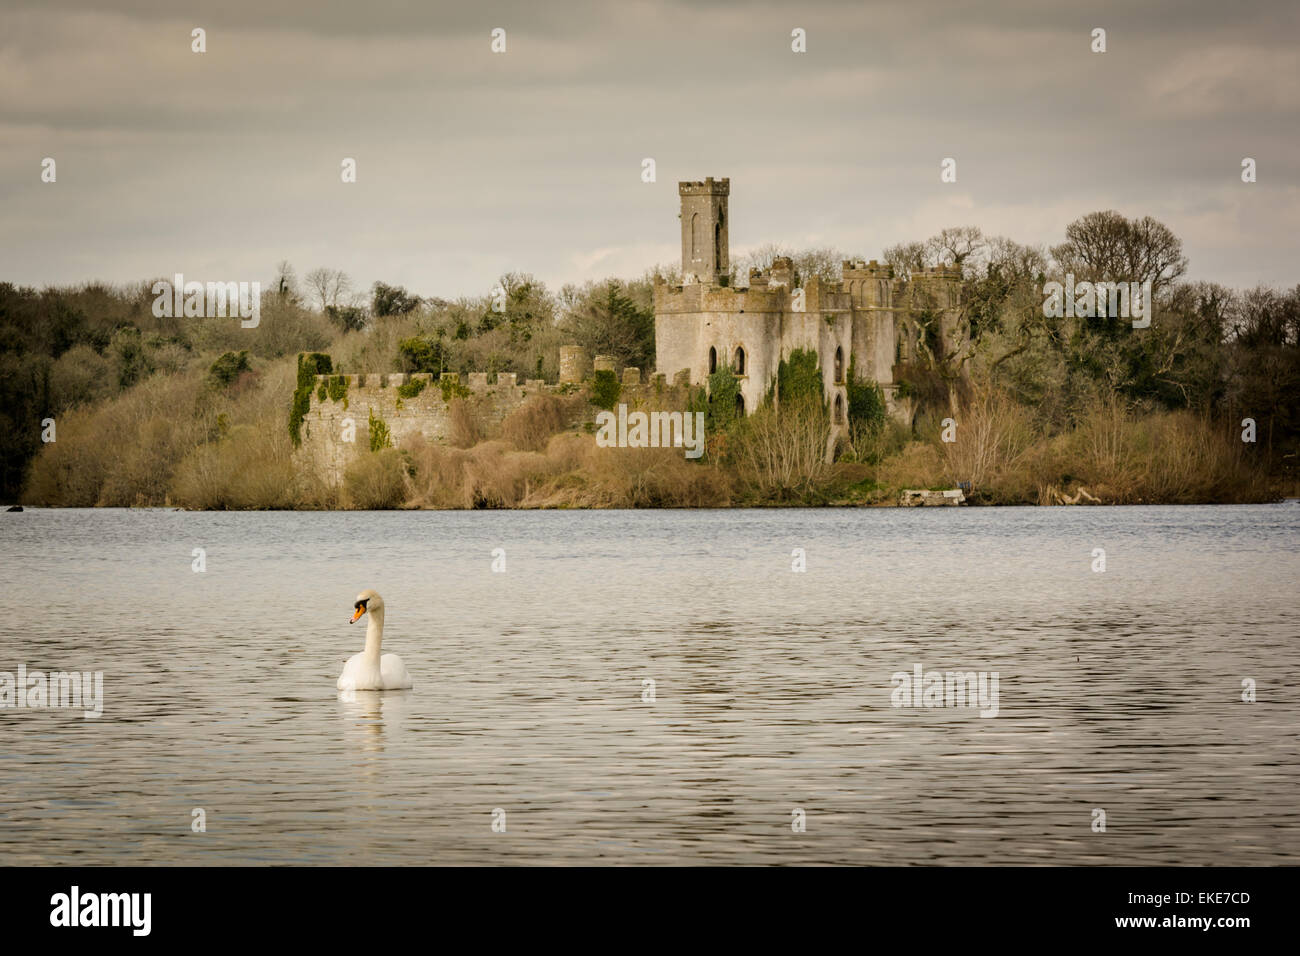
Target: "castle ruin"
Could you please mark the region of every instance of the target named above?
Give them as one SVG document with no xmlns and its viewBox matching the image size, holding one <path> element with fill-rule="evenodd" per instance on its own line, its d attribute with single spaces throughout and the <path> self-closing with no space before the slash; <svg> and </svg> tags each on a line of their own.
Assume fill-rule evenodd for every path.
<svg viewBox="0 0 1300 956">
<path fill-rule="evenodd" d="M 729 256 L 729 179 L 679 182 L 683 284 L 673 286 L 658 279 L 654 289 L 656 374 L 643 376 L 637 368 L 617 369 L 611 356 L 590 356 L 578 345 L 560 348 L 560 384 L 531 379 L 521 384 L 514 373 L 498 373 L 493 384 L 485 372 L 470 373 L 464 386 L 453 372 L 436 379 L 426 374 L 318 375 L 302 423 L 301 454 L 313 459 L 321 472 L 337 482 L 359 448 L 367 447 L 366 431 L 372 418 L 382 423 L 394 445 L 417 433 L 432 442 L 446 443 L 452 433 L 451 402 L 459 396 L 471 402 L 486 425 L 498 424 L 532 395 L 571 391 L 601 370 L 620 374 L 620 393 L 631 405 L 683 401 L 690 387 L 707 387 L 709 376 L 728 365 L 739 381 L 738 412 L 751 414 L 773 390 L 780 363 L 798 349 L 815 353 L 821 371 L 824 393 L 837 432 L 847 427 L 849 374 L 881 386 L 889 414 L 909 424 L 914 411 L 912 400 L 899 394 L 898 367 L 917 358 L 919 327 L 914 318 L 922 309 L 939 318 L 938 333 L 946 342 L 958 327 L 961 288 L 959 267 L 938 267 L 905 277 L 877 261 L 843 261 L 839 281 L 796 276 L 791 259 L 778 256 L 768 270 L 750 270 L 747 287 L 732 286 Z M 341 379 L 341 399 L 326 397 L 329 381 Z"/>
<path fill-rule="evenodd" d="M 880 385 L 890 414 L 910 423 L 913 405 L 898 394 L 897 367 L 917 358 L 919 331 L 912 317 L 923 308 L 938 313 L 941 338 L 948 340 L 956 329 L 961 290 L 960 268 L 940 266 L 908 277 L 896 275 L 892 266 L 859 260 L 842 262 L 840 281 L 796 277 L 791 259 L 779 256 L 767 271 L 750 270 L 747 289 L 731 286 L 729 256 L 729 179 L 708 178 L 701 182 L 679 182 L 683 285 L 656 284 L 654 292 L 656 361 L 658 371 L 676 380 L 683 372 L 691 383 L 701 385 L 725 363 L 740 380 L 738 411 L 750 414 L 771 391 L 781 362 L 797 349 L 814 352 L 823 375 L 824 395 L 838 427 L 847 421 L 847 379 L 851 365 L 857 378 Z"/>
</svg>

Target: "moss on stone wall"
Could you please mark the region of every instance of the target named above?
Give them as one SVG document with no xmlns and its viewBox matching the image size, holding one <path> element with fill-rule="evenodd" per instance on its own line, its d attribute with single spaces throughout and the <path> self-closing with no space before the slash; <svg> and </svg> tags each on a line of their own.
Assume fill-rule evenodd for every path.
<svg viewBox="0 0 1300 956">
<path fill-rule="evenodd" d="M 397 387 L 397 392 L 400 397 L 404 399 L 415 398 L 424 390 L 428 383 L 427 379 L 413 379 L 407 383 Z"/>
<path fill-rule="evenodd" d="M 303 419 L 310 409 L 312 393 L 317 375 L 324 375 L 332 372 L 332 361 L 329 355 L 324 353 L 299 353 L 297 361 L 297 372 L 296 387 L 292 397 L 288 430 L 295 447 L 301 446 L 301 427 Z"/>
<path fill-rule="evenodd" d="M 740 382 L 729 364 L 721 364 L 716 371 L 708 377 L 707 402 L 705 409 L 707 434 L 722 434 L 729 431 L 740 417 L 737 404 L 740 393 Z"/>
<path fill-rule="evenodd" d="M 467 398 L 471 395 L 470 389 L 463 385 L 458 380 L 445 378 L 439 381 L 442 397 L 444 402 L 449 404 L 454 397 Z"/>
<path fill-rule="evenodd" d="M 810 350 L 796 349 L 791 352 L 788 359 L 783 360 L 779 363 L 776 387 L 779 401 L 792 400 L 802 396 L 814 396 L 824 402 L 824 389 L 817 354 Z"/>
<path fill-rule="evenodd" d="M 348 406 L 347 398 L 348 384 L 348 380 L 346 376 L 340 375 L 334 375 L 329 378 L 328 383 L 327 394 L 330 400 L 336 402 L 343 401 L 345 410 Z"/>
<path fill-rule="evenodd" d="M 373 409 L 369 409 L 369 447 L 371 452 L 376 452 L 386 448 L 392 447 L 392 442 L 390 429 L 382 419 L 375 416 Z"/>
<path fill-rule="evenodd" d="M 850 359 L 849 371 L 846 384 L 848 399 L 848 417 L 850 425 L 859 425 L 871 431 L 875 431 L 883 427 L 886 419 L 886 407 L 883 393 L 878 384 L 867 380 L 859 380 L 856 370 L 856 357 Z"/>
</svg>

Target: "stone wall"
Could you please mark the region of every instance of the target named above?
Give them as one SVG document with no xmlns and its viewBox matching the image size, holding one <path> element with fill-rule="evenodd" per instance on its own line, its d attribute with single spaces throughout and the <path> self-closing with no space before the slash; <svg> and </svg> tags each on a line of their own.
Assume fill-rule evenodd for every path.
<svg viewBox="0 0 1300 956">
<path fill-rule="evenodd" d="M 320 397 L 320 388 L 339 376 L 318 375 L 301 428 L 302 443 L 296 454 L 302 467 L 310 467 L 332 484 L 340 483 L 348 465 L 359 455 L 369 452 L 371 414 L 388 428 L 394 448 L 416 434 L 433 443 L 447 443 L 452 433 L 451 403 L 459 396 L 466 400 L 491 432 L 531 397 L 540 394 L 565 395 L 584 387 L 576 383 L 549 384 L 534 378 L 520 384 L 515 373 L 497 373 L 497 381 L 489 385 L 487 373 L 470 373 L 463 383 L 455 373 L 445 373 L 440 381 L 427 373 L 346 375 L 347 393 L 337 401 Z M 652 375 L 644 382 L 638 368 L 622 368 L 620 402 L 648 410 L 673 410 L 685 407 L 690 389 L 668 383 L 663 375 Z M 594 422 L 598 410 L 586 404 L 574 427 Z M 590 359 L 579 349 L 570 354 L 575 367 L 591 368 Z M 425 383 L 416 395 L 403 396 L 398 390 L 418 380 Z"/>
<path fill-rule="evenodd" d="M 336 484 L 355 455 L 368 451 L 371 413 L 388 427 L 394 447 L 416 433 L 433 442 L 446 442 L 451 432 L 451 402 L 458 396 L 464 397 L 489 426 L 498 424 L 532 395 L 558 392 L 562 388 L 536 379 L 520 384 L 515 373 L 498 373 L 496 384 L 487 384 L 488 373 L 471 373 L 464 384 L 451 372 L 436 380 L 429 373 L 344 375 L 348 391 L 339 401 L 319 397 L 319 386 L 337 376 L 317 376 L 317 389 L 312 392 L 310 409 L 303 419 L 299 453 L 326 478 Z M 398 389 L 416 380 L 426 383 L 417 395 L 403 397 Z M 353 440 L 347 441 L 349 422 Z"/>
</svg>

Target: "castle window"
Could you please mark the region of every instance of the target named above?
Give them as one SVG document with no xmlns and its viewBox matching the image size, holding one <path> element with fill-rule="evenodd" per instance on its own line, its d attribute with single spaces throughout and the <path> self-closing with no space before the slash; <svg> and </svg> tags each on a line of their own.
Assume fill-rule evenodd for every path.
<svg viewBox="0 0 1300 956">
<path fill-rule="evenodd" d="M 745 414 L 745 404 L 743 396 L 740 392 L 737 392 L 736 399 L 736 413 L 738 417 L 743 417 Z"/>
<path fill-rule="evenodd" d="M 837 383 L 843 383 L 844 379 L 843 356 L 843 352 L 842 347 L 837 347 L 834 362 L 834 381 Z"/>
<path fill-rule="evenodd" d="M 834 408 L 834 420 L 835 424 L 843 424 L 844 418 L 844 408 L 842 396 L 837 394 L 835 399 Z"/>
<path fill-rule="evenodd" d="M 736 375 L 746 375 L 745 368 L 746 357 L 743 347 L 737 346 L 734 357 L 734 371 Z"/>
<path fill-rule="evenodd" d="M 714 374 L 717 370 L 717 351 L 716 347 L 711 347 L 709 351 L 708 371 L 710 375 Z"/>
</svg>

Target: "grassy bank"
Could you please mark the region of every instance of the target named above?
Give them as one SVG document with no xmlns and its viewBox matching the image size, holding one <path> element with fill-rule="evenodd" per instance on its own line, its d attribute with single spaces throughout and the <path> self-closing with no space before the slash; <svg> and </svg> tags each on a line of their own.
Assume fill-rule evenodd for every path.
<svg viewBox="0 0 1300 956">
<path fill-rule="evenodd" d="M 361 445 L 341 484 L 331 485 L 295 456 L 286 426 L 286 398 L 294 387 L 292 359 L 236 364 L 160 374 L 111 399 L 70 409 L 60 420 L 57 441 L 40 449 L 22 500 L 29 504 L 55 506 L 176 506 L 195 509 L 596 508 L 864 505 L 895 504 L 903 488 L 949 488 L 967 481 L 978 504 L 1139 503 L 1235 503 L 1274 500 L 1285 490 L 1259 467 L 1237 430 L 1192 412 L 1136 408 L 1118 398 L 1093 401 L 1068 428 L 1049 430 L 1006 393 L 987 387 L 970 400 L 949 443 L 939 427 L 918 435 L 878 417 L 869 429 L 853 429 L 839 445 L 835 463 L 824 460 L 830 424 L 826 408 L 807 396 L 790 395 L 779 407 L 768 403 L 746 418 L 706 424 L 708 451 L 700 461 L 687 460 L 680 449 L 601 448 L 590 430 L 569 427 L 587 396 L 536 396 L 494 428 L 477 418 L 468 402 L 459 409 L 456 436 L 446 445 L 419 439 L 373 452 Z"/>
</svg>

